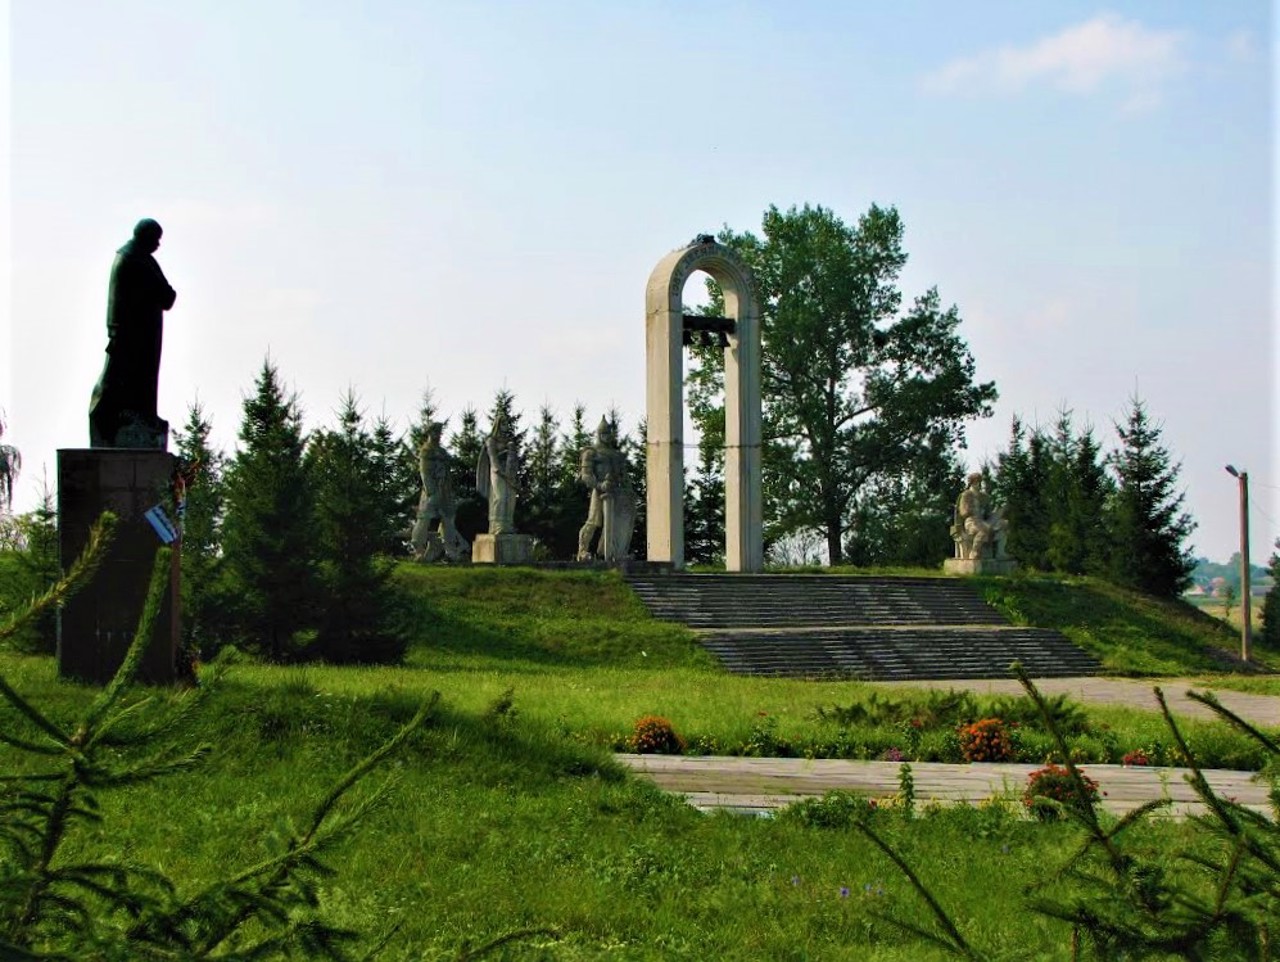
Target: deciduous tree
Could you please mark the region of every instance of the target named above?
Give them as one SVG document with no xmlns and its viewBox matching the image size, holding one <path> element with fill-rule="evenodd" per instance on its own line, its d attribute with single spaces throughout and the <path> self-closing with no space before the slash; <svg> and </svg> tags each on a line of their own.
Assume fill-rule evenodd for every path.
<svg viewBox="0 0 1280 962">
<path fill-rule="evenodd" d="M 773 534 L 812 529 L 824 535 L 831 564 L 841 563 L 845 538 L 852 528 L 856 495 L 870 482 L 901 475 L 931 443 L 961 444 L 965 420 L 989 414 L 996 395 L 994 383 L 976 381 L 976 365 L 959 330 L 961 319 L 956 306 L 945 307 L 935 288 L 921 294 L 904 311 L 897 281 L 908 256 L 902 248 L 903 226 L 896 209 L 871 206 L 852 228 L 826 208 L 806 206 L 783 212 L 772 206 L 764 214 L 761 236 L 724 229 L 718 240 L 735 249 L 754 272 L 760 304 L 763 353 L 762 385 L 765 427 L 764 471 L 767 518 Z M 721 371 L 712 348 L 690 388 L 703 396 L 690 405 L 692 412 L 720 390 Z M 713 286 L 711 312 L 723 312 L 723 298 Z"/>
</svg>

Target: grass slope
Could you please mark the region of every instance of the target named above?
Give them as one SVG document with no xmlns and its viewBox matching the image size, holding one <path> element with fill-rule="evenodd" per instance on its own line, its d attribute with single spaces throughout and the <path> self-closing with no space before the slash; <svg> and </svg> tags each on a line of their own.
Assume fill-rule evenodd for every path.
<svg viewBox="0 0 1280 962">
<path fill-rule="evenodd" d="M 884 916 L 922 923 L 922 906 L 884 856 L 853 831 L 812 827 L 797 821 L 704 816 L 619 771 L 604 752 L 564 737 L 555 727 L 519 711 L 462 710 L 466 676 L 458 675 L 435 719 L 388 768 L 396 784 L 389 800 L 328 860 L 338 873 L 322 890 L 322 905 L 328 919 L 372 934 L 401 926 L 383 959 L 451 959 L 459 946 L 525 927 L 552 926 L 562 935 L 510 945 L 498 958 L 517 960 L 635 959 L 930 960 L 944 957 L 896 929 Z M 233 672 L 196 715 L 187 739 L 213 746 L 199 769 L 104 796 L 103 823 L 79 835 L 65 858 L 105 854 L 159 868 L 195 887 L 274 852 L 286 822 L 299 820 L 342 772 L 406 721 L 420 700 L 408 686 L 377 686 L 358 694 L 316 681 L 336 681 L 341 673 L 259 669 Z M 1024 885 L 1063 860 L 1077 842 L 1069 828 L 1020 820 L 1001 805 L 951 811 L 909 821 L 886 815 L 880 830 L 924 873 L 935 893 L 993 958 L 1068 959 L 1069 932 L 1060 924 L 1020 910 Z M 93 692 L 55 680 L 50 659 L 4 657 L 5 676 L 60 717 L 70 718 Z M 1172 852 L 1196 846 L 1188 826 L 1166 824 L 1133 830 L 1140 845 Z M 0 771 L 12 771 L 12 753 L 0 752 Z"/>
<path fill-rule="evenodd" d="M 331 860 L 338 872 L 321 894 L 328 918 L 373 933 L 401 926 L 384 959 L 452 958 L 460 945 L 528 926 L 555 926 L 564 937 L 511 944 L 498 958 L 517 960 L 637 959 L 928 960 L 943 956 L 893 927 L 884 917 L 923 923 L 922 905 L 883 856 L 854 831 L 816 828 L 796 820 L 703 816 L 619 771 L 606 750 L 641 713 L 668 714 L 682 731 L 713 741 L 768 749 L 832 737 L 833 723 L 815 717 L 816 706 L 867 703 L 872 688 L 858 683 L 742 678 L 723 674 L 684 628 L 653 621 L 615 573 L 435 569 L 404 566 L 397 575 L 417 599 L 418 639 L 404 668 L 279 667 L 234 663 L 209 696 L 184 740 L 213 747 L 199 769 L 104 796 L 104 824 L 82 834 L 66 857 L 103 852 L 171 872 L 193 887 L 272 852 L 287 821 L 301 819 L 343 771 L 393 732 L 434 689 L 444 694 L 437 716 L 385 771 L 396 780 L 392 796 Z M 1070 934 L 1063 925 L 1021 909 L 1025 884 L 1046 876 L 1079 842 L 1069 828 L 1020 820 L 998 805 L 940 813 L 912 821 L 885 816 L 882 832 L 916 864 L 971 937 L 997 958 L 1068 959 Z M 93 691 L 55 679 L 52 659 L 0 653 L 0 673 L 60 717 L 71 718 Z M 1190 825 L 1161 824 L 1132 829 L 1136 844 L 1171 855 L 1199 845 Z M 1130 739 L 1158 738 L 1162 731 L 1149 714 L 1118 709 L 1089 715 Z M 1227 739 L 1222 725 L 1191 726 L 1193 743 Z M 0 774 L 27 762 L 0 746 Z M 21 720 L 0 711 L 0 727 L 18 733 Z M 1016 598 L 1032 612 L 1035 586 Z"/>
</svg>

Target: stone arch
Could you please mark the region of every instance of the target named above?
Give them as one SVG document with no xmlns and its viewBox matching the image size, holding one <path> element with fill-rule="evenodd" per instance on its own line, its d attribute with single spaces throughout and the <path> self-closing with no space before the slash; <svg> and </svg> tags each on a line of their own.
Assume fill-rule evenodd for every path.
<svg viewBox="0 0 1280 962">
<path fill-rule="evenodd" d="M 734 251 L 705 236 L 661 259 L 652 272 L 646 291 L 647 425 L 647 559 L 681 568 L 684 564 L 683 503 L 684 470 L 683 425 L 683 337 L 685 326 L 682 289 L 691 274 L 698 269 L 713 277 L 723 289 L 727 318 L 725 364 L 726 441 L 726 567 L 728 571 L 758 572 L 763 564 L 761 460 L 761 366 L 759 312 L 752 273 Z"/>
</svg>

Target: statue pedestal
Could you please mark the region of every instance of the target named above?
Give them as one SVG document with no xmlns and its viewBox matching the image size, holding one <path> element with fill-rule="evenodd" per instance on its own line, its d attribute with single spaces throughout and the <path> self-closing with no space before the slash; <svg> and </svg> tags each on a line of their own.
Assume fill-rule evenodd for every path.
<svg viewBox="0 0 1280 962">
<path fill-rule="evenodd" d="M 1012 573 L 1017 567 L 1017 562 L 1012 559 L 959 559 L 954 558 L 944 561 L 943 568 L 944 573 L 955 575 L 1004 575 Z"/>
<path fill-rule="evenodd" d="M 476 535 L 472 548 L 472 561 L 476 564 L 489 564 L 508 565 L 529 564 L 533 563 L 533 536 L 515 533 L 494 535 L 484 533 Z"/>
<path fill-rule="evenodd" d="M 96 574 L 59 611 L 56 655 L 60 675 L 102 684 L 109 681 L 121 665 L 139 624 L 160 539 L 143 513 L 166 500 L 177 458 L 163 450 L 95 448 L 58 450 L 58 517 L 60 561 L 65 572 L 84 549 L 92 525 L 104 510 L 111 510 L 120 520 Z M 176 678 L 176 656 L 180 637 L 178 555 L 176 549 L 169 585 L 140 669 L 140 679 L 150 683 L 172 683 Z"/>
</svg>

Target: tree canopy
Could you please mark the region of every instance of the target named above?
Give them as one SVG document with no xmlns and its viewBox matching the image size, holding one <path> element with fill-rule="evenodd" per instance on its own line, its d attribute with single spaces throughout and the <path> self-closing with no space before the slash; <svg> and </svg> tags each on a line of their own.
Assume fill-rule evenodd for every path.
<svg viewBox="0 0 1280 962">
<path fill-rule="evenodd" d="M 895 208 L 873 205 L 850 227 L 828 208 L 807 205 L 785 211 L 771 206 L 764 214 L 761 235 L 724 228 L 717 240 L 735 250 L 754 272 L 761 312 L 764 467 L 767 539 L 810 530 L 824 536 L 831 564 L 842 563 L 847 539 L 856 539 L 874 505 L 859 501 L 860 492 L 898 480 L 925 460 L 963 447 L 965 421 L 990 414 L 997 395 L 994 383 L 976 381 L 976 364 L 959 330 L 961 319 L 956 306 L 945 307 L 936 288 L 917 296 L 905 310 L 898 280 L 907 259 L 903 246 L 903 224 Z M 698 349 L 699 364 L 691 373 L 691 415 L 714 439 L 723 366 L 714 349 Z M 711 312 L 723 312 L 723 297 L 713 283 Z"/>
</svg>

